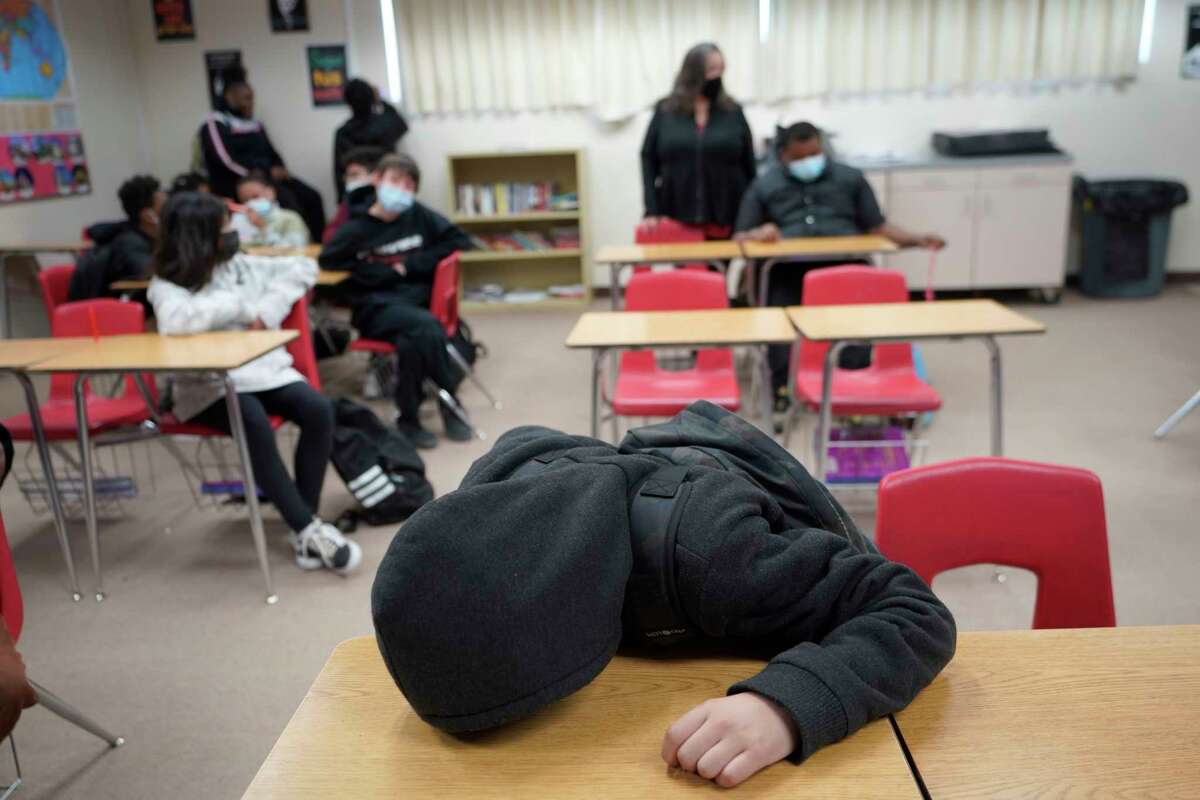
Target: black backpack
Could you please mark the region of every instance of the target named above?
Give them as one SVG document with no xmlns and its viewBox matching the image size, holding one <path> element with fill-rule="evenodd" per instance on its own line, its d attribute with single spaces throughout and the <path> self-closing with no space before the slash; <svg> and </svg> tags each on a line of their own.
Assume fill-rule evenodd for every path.
<svg viewBox="0 0 1200 800">
<path fill-rule="evenodd" d="M 425 466 L 417 451 L 401 434 L 385 425 L 369 408 L 346 399 L 334 400 L 335 426 L 331 459 L 336 470 L 361 506 L 361 510 L 350 512 L 338 521 L 342 530 L 353 529 L 359 517 L 372 526 L 400 523 L 434 497 L 434 489 L 425 477 Z"/>
</svg>

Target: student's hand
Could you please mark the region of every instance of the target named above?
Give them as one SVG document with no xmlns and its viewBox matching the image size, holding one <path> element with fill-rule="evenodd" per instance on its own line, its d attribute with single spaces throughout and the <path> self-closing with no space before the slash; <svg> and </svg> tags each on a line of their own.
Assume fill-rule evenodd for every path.
<svg viewBox="0 0 1200 800">
<path fill-rule="evenodd" d="M 403 277 L 407 277 L 407 272 L 405 264 L 401 262 L 397 262 L 392 264 L 391 265 L 392 269 L 398 274 Z"/>
<path fill-rule="evenodd" d="M 773 223 L 767 223 L 748 232 L 746 238 L 760 242 L 768 243 L 777 241 L 782 238 L 780 229 Z"/>
<path fill-rule="evenodd" d="M 266 330 L 266 326 L 264 322 L 260 318 L 256 318 L 254 321 L 247 326 L 247 330 L 253 331 L 262 330 Z"/>
<path fill-rule="evenodd" d="M 663 222 L 667 218 L 662 216 L 648 215 L 643 218 L 643 224 L 653 229 Z"/>
<path fill-rule="evenodd" d="M 286 168 L 280 165 L 271 166 L 270 173 L 271 179 L 277 182 L 286 180 L 289 178 L 289 174 Z"/>
<path fill-rule="evenodd" d="M 248 220 L 256 227 L 260 229 L 265 229 L 267 225 L 267 220 L 262 216 L 253 210 L 247 207 L 244 210 Z"/>
<path fill-rule="evenodd" d="M 795 750 L 797 737 L 791 718 L 778 704 L 751 691 L 706 701 L 689 711 L 668 728 L 662 744 L 662 757 L 667 764 L 699 775 L 727 788 L 741 783 L 760 770 L 786 757 Z"/>
<path fill-rule="evenodd" d="M 379 202 L 375 202 L 369 209 L 368 214 L 373 217 L 385 222 L 393 222 L 399 215 L 388 212 Z"/>
<path fill-rule="evenodd" d="M 946 241 L 941 237 L 935 234 L 929 233 L 919 236 L 919 246 L 926 249 L 935 250 L 942 250 L 946 245 Z"/>
</svg>

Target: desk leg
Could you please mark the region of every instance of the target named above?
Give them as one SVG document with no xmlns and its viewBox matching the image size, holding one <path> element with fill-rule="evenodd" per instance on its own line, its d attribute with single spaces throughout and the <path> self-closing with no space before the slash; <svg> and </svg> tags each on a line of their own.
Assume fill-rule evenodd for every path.
<svg viewBox="0 0 1200 800">
<path fill-rule="evenodd" d="M 815 459 L 816 471 L 815 477 L 823 483 L 825 479 L 825 464 L 828 447 L 828 439 L 830 434 L 832 411 L 832 382 L 834 374 L 834 368 L 841 350 L 850 342 L 844 341 L 832 341 L 825 355 L 823 366 L 822 397 L 820 406 L 816 442 L 818 449 Z"/>
<path fill-rule="evenodd" d="M 21 373 L 14 373 L 24 392 L 39 458 L 41 463 L 53 514 L 60 547 L 65 562 L 74 602 L 79 602 L 82 597 L 78 582 L 67 532 L 65 515 L 57 485 L 53 472 L 53 466 L 47 442 L 34 387 L 28 375 Z"/>
<path fill-rule="evenodd" d="M 775 257 L 764 260 L 761 268 L 759 278 L 758 294 L 759 300 L 757 305 L 761 307 L 766 307 L 768 303 L 768 296 L 770 272 L 779 260 Z"/>
<path fill-rule="evenodd" d="M 86 526 L 95 580 L 95 597 L 97 602 L 102 602 L 105 597 L 102 574 L 96 512 L 93 471 L 87 413 L 85 389 L 88 377 L 86 373 L 81 372 L 76 377 L 74 389 L 77 423 L 77 433 L 80 450 L 80 461 L 84 492 Z"/>
<path fill-rule="evenodd" d="M 277 603 L 278 598 L 273 589 L 265 538 L 252 465 L 250 459 L 243 421 L 235 387 L 231 375 L 226 372 L 223 377 L 225 386 L 225 395 L 231 431 L 237 447 L 243 478 L 243 486 L 254 544 L 266 586 L 266 604 L 271 605 Z"/>
<path fill-rule="evenodd" d="M 619 299 L 620 287 L 619 283 L 621 270 L 623 265 L 615 263 L 610 263 L 610 304 L 613 311 L 619 310 Z"/>
<path fill-rule="evenodd" d="M 768 436 L 775 437 L 773 422 L 773 398 L 771 390 L 771 378 L 767 354 L 767 345 L 759 345 L 754 348 L 757 390 L 759 395 L 758 400 L 762 429 Z"/>
<path fill-rule="evenodd" d="M 601 383 L 603 370 L 602 366 L 607 354 L 607 348 L 597 348 L 592 351 L 591 415 L 590 434 L 592 438 L 599 438 L 601 394 Z"/>
<path fill-rule="evenodd" d="M 1177 410 L 1155 431 L 1154 436 L 1157 440 L 1164 437 L 1185 417 L 1200 404 L 1200 392 L 1198 392 Z"/>
<path fill-rule="evenodd" d="M 984 336 L 983 340 L 990 354 L 991 423 L 991 454 L 996 457 L 1003 455 L 1003 391 L 1001 353 L 998 345 L 993 336 Z"/>
</svg>

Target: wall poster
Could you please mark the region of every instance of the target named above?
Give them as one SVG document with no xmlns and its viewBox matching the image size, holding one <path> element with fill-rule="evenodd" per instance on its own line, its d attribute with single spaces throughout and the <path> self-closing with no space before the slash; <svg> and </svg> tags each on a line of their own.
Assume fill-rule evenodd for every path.
<svg viewBox="0 0 1200 800">
<path fill-rule="evenodd" d="M 190 40 L 195 39 L 195 30 L 193 18 L 191 0 L 151 0 L 155 26 L 156 37 L 158 41 L 167 41 Z"/>
<path fill-rule="evenodd" d="M 61 32 L 61 15 L 56 0 L 0 0 L 0 204 L 89 193 L 91 185 L 77 113 L 76 101 L 66 45 Z"/>
<path fill-rule="evenodd" d="M 314 107 L 330 106 L 343 104 L 343 92 L 347 79 L 347 58 L 345 45 L 321 45 L 307 47 L 309 80 Z"/>
</svg>

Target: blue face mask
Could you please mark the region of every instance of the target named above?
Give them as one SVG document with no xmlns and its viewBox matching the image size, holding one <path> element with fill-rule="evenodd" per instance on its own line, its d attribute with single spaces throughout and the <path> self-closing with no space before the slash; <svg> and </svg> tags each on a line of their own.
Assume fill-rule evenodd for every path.
<svg viewBox="0 0 1200 800">
<path fill-rule="evenodd" d="M 414 196 L 412 192 L 397 186 L 388 184 L 381 184 L 377 189 L 377 199 L 383 209 L 389 213 L 396 214 L 404 212 L 412 206 L 414 201 Z"/>
<path fill-rule="evenodd" d="M 275 203 L 269 199 L 260 197 L 251 200 L 246 203 L 247 207 L 261 217 L 268 217 L 273 211 L 275 207 Z"/>
<path fill-rule="evenodd" d="M 791 174 L 799 180 L 806 183 L 814 181 L 821 175 L 826 166 L 826 157 L 822 152 L 812 156 L 795 160 L 788 164 L 788 168 Z"/>
</svg>

